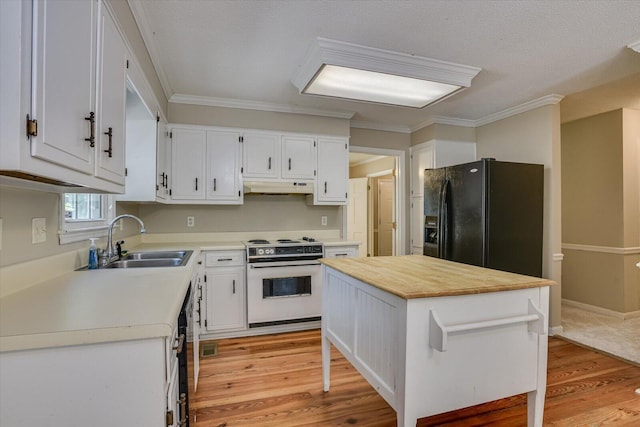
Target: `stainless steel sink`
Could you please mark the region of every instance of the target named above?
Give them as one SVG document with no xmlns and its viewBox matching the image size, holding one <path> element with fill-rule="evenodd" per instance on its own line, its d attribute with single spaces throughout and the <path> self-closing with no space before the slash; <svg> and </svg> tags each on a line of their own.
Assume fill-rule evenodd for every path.
<svg viewBox="0 0 640 427">
<path fill-rule="evenodd" d="M 183 266 L 187 264 L 193 251 L 189 250 L 179 250 L 177 251 L 145 251 L 129 253 L 119 260 L 110 263 L 99 268 L 134 268 L 157 267 L 174 267 Z"/>
<path fill-rule="evenodd" d="M 134 252 L 126 254 L 121 260 L 135 260 L 158 259 L 177 258 L 182 259 L 186 258 L 187 260 L 190 255 L 192 251 L 179 250 L 181 251 L 156 251 Z"/>
<path fill-rule="evenodd" d="M 162 258 L 160 259 L 135 259 L 121 260 L 115 261 L 106 265 L 101 268 L 132 268 L 155 267 L 172 267 L 185 265 L 188 259 L 174 258 Z"/>
</svg>

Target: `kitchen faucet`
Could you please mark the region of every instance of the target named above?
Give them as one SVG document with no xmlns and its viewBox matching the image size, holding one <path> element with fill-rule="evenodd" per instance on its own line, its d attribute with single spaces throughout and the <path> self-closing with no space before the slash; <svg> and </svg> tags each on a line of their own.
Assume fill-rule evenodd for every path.
<svg viewBox="0 0 640 427">
<path fill-rule="evenodd" d="M 107 262 L 115 261 L 116 256 L 112 241 L 113 229 L 116 222 L 124 218 L 131 218 L 136 220 L 140 225 L 140 233 L 144 233 L 146 232 L 144 224 L 141 219 L 133 215 L 129 214 L 124 214 L 117 216 L 109 223 L 108 228 L 108 234 L 106 252 L 106 256 Z"/>
</svg>

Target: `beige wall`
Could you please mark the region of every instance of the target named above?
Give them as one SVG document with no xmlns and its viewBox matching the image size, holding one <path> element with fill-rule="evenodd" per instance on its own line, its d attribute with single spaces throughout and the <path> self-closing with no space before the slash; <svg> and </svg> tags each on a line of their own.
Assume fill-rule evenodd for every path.
<svg viewBox="0 0 640 427">
<path fill-rule="evenodd" d="M 341 225 L 341 212 L 339 208 L 334 206 L 315 206 L 306 203 L 306 195 L 268 195 L 250 194 L 244 196 L 244 205 L 178 205 L 144 204 L 140 205 L 140 214 L 149 233 L 189 233 L 259 231 L 275 231 L 320 230 L 339 229 Z M 186 228 L 186 219 L 188 215 L 195 216 L 195 227 Z M 327 216 L 328 222 L 327 226 L 321 226 L 321 216 Z"/>
<path fill-rule="evenodd" d="M 157 99 L 160 108 L 165 115 L 167 115 L 167 99 L 146 47 L 127 1 L 121 0 L 106 0 L 116 16 L 117 21 L 127 40 Z"/>
<path fill-rule="evenodd" d="M 394 169 L 395 165 L 395 159 L 392 157 L 385 157 L 375 161 L 361 164 L 349 168 L 349 178 L 358 178 L 367 177 L 367 175 L 375 173 Z"/>
<path fill-rule="evenodd" d="M 550 326 L 555 327 L 560 326 L 561 294 L 561 277 L 562 266 L 559 260 L 554 261 L 554 254 L 561 254 L 561 204 L 560 117 L 559 104 L 545 106 L 476 128 L 477 158 L 492 157 L 498 160 L 543 164 L 545 169 L 544 200 L 543 272 L 543 276 L 557 282 L 557 286 L 551 288 Z"/>
<path fill-rule="evenodd" d="M 344 119 L 304 115 L 300 114 L 274 112 L 240 109 L 184 104 L 169 103 L 169 123 L 176 123 L 209 126 L 217 126 L 306 133 L 325 135 L 349 136 L 349 121 Z"/>
<path fill-rule="evenodd" d="M 85 241 L 63 245 L 59 244 L 58 234 L 60 213 L 60 195 L 56 193 L 0 186 L 0 217 L 3 221 L 2 230 L 2 250 L 0 250 L 0 267 L 85 248 L 89 247 L 89 242 Z M 46 242 L 36 244 L 32 244 L 32 218 L 46 218 Z M 123 231 L 116 230 L 114 237 L 123 238 L 137 233 L 139 229 L 133 221 L 123 221 Z M 137 205 L 118 203 L 118 214 L 127 213 L 137 214 Z M 105 246 L 105 239 L 96 242 L 101 246 Z"/>
<path fill-rule="evenodd" d="M 563 273 L 563 298 L 622 313 L 628 313 L 640 310 L 640 271 L 634 265 L 640 261 L 640 165 L 639 161 L 640 145 L 640 111 L 619 109 L 567 123 L 562 125 L 563 199 L 563 239 L 565 258 Z"/>
<path fill-rule="evenodd" d="M 412 133 L 411 136 L 411 146 L 413 146 L 427 141 L 434 140 L 468 142 L 476 142 L 476 128 L 459 126 L 436 124 L 432 124 Z"/>
</svg>

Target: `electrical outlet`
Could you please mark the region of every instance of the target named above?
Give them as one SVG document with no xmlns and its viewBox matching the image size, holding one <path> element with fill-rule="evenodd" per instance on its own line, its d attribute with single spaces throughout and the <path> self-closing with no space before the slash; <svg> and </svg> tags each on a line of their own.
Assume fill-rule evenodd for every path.
<svg viewBox="0 0 640 427">
<path fill-rule="evenodd" d="M 32 218 L 32 244 L 36 244 L 46 242 L 46 218 Z"/>
<path fill-rule="evenodd" d="M 195 220 L 194 216 L 187 216 L 187 227 L 194 227 L 195 225 Z"/>
<path fill-rule="evenodd" d="M 327 226 L 327 222 L 328 222 L 327 216 L 323 215 L 322 217 L 321 215 L 321 225 L 323 226 Z"/>
</svg>

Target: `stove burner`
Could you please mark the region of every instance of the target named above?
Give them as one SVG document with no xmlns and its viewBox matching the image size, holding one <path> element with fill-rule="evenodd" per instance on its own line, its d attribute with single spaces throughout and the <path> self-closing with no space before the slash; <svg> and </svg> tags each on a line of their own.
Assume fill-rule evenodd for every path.
<svg viewBox="0 0 640 427">
<path fill-rule="evenodd" d="M 253 239 L 255 240 L 250 240 L 247 242 L 254 244 L 267 244 L 271 243 L 267 240 L 261 239 Z"/>
</svg>

